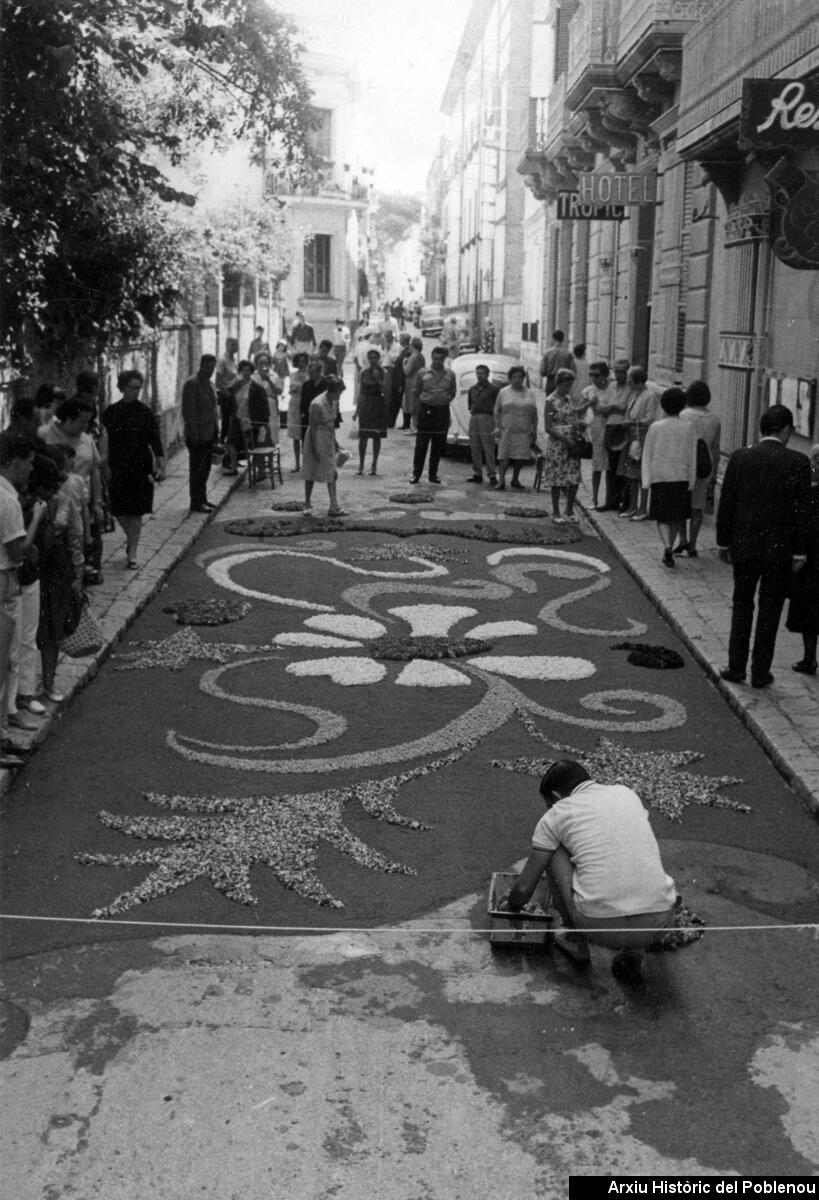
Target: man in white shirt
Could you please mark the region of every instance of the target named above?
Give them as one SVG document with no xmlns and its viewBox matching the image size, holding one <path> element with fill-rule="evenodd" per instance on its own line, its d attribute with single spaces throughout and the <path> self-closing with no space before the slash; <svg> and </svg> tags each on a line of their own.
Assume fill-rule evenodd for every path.
<svg viewBox="0 0 819 1200">
<path fill-rule="evenodd" d="M 26 545 L 26 531 L 18 493 L 28 479 L 34 460 L 34 443 L 22 435 L 7 433 L 0 435 L 0 766 L 20 766 L 22 761 L 15 752 L 23 748 L 14 744 L 8 733 L 9 701 L 9 685 L 14 673 L 13 649 L 20 616 L 19 605 L 20 590 L 17 571 L 22 561 Z M 38 520 L 45 506 L 40 504 L 37 509 Z"/>
<path fill-rule="evenodd" d="M 343 378 L 343 364 L 350 346 L 351 338 L 350 328 L 345 324 L 341 318 L 338 318 L 335 323 L 333 338 L 333 355 L 335 359 L 339 378 Z"/>
<path fill-rule="evenodd" d="M 590 963 L 589 941 L 618 950 L 611 967 L 616 977 L 631 981 L 639 980 L 644 952 L 673 922 L 676 898 L 675 882 L 664 872 L 658 847 L 643 804 L 635 792 L 625 786 L 595 783 L 578 761 L 561 760 L 552 764 L 541 780 L 540 793 L 548 808 L 534 831 L 530 853 L 521 873 L 503 902 L 504 910 L 518 912 L 529 900 L 545 870 L 548 877 L 554 901 L 565 928 L 554 933 L 554 946 L 579 966 Z"/>
</svg>

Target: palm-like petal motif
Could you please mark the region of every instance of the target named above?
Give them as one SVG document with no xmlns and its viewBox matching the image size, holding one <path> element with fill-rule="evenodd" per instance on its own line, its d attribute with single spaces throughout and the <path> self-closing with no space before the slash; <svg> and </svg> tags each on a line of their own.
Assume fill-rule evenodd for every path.
<svg viewBox="0 0 819 1200">
<path fill-rule="evenodd" d="M 132 649 L 117 654 L 115 670 L 129 670 L 162 668 L 172 670 L 183 670 L 192 660 L 202 660 L 225 664 L 237 656 L 264 651 L 273 651 L 276 646 L 259 646 L 234 643 L 210 642 L 204 640 L 188 626 L 164 639 L 131 642 Z"/>
<path fill-rule="evenodd" d="M 718 794 L 723 787 L 744 782 L 736 777 L 696 775 L 679 769 L 703 759 L 704 754 L 688 750 L 639 751 L 607 737 L 601 737 L 592 751 L 586 751 L 549 741 L 526 713 L 518 712 L 518 718 L 533 738 L 557 753 L 548 758 L 519 758 L 512 760 L 494 760 L 491 765 L 520 773 L 541 777 L 555 757 L 569 756 L 582 764 L 593 778 L 603 783 L 622 784 L 634 790 L 646 804 L 672 821 L 680 821 L 685 808 L 690 805 L 705 805 L 746 813 L 751 811 L 749 806 Z"/>
<path fill-rule="evenodd" d="M 139 839 L 159 839 L 167 844 L 125 854 L 78 854 L 77 861 L 87 865 L 122 866 L 149 865 L 155 868 L 143 881 L 91 915 L 97 918 L 113 917 L 137 905 L 160 897 L 199 879 L 208 880 L 225 898 L 248 906 L 258 903 L 250 885 L 250 870 L 255 864 L 269 867 L 284 886 L 322 906 L 344 907 L 322 884 L 316 872 L 317 851 L 322 842 L 328 843 L 363 867 L 388 873 L 415 874 L 414 869 L 392 860 L 353 835 L 344 824 L 343 815 L 347 805 L 355 801 L 375 820 L 417 831 L 431 828 L 400 814 L 393 804 L 399 789 L 406 782 L 451 764 L 474 747 L 468 742 L 446 757 L 396 775 L 312 793 L 237 798 L 173 796 L 147 792 L 146 800 L 170 815 L 123 817 L 104 811 L 98 815 L 104 825 Z"/>
</svg>

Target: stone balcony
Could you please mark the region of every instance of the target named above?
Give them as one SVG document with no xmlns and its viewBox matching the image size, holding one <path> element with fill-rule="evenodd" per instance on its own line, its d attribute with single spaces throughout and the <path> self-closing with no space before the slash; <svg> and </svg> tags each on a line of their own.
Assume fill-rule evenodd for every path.
<svg viewBox="0 0 819 1200">
<path fill-rule="evenodd" d="M 358 204 L 367 204 L 369 197 L 369 188 L 357 180 L 339 180 L 330 169 L 297 174 L 286 171 L 267 170 L 264 179 L 264 193 L 266 197 L 293 197 L 332 200 Z"/>
<path fill-rule="evenodd" d="M 570 22 L 568 63 L 566 73 L 566 105 L 573 111 L 593 103 L 599 89 L 610 89 L 618 85 L 617 65 L 621 0 L 585 0 Z"/>
<path fill-rule="evenodd" d="M 765 3 L 750 4 L 743 0 L 729 0 L 711 8 L 685 39 L 684 46 L 678 133 L 678 147 L 685 157 L 696 157 L 716 148 L 726 137 L 736 142 L 736 123 L 739 116 L 743 78 L 803 77 L 819 68 L 819 17 L 816 0 L 769 0 Z"/>
<path fill-rule="evenodd" d="M 621 0 L 618 35 L 618 62 L 621 81 L 625 83 L 660 57 L 660 63 L 679 59 L 683 38 L 713 7 L 713 0 Z"/>
</svg>

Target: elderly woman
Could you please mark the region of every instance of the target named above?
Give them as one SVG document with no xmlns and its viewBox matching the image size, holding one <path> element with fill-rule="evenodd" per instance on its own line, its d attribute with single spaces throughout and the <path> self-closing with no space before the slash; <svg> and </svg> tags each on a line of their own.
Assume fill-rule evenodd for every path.
<svg viewBox="0 0 819 1200">
<path fill-rule="evenodd" d="M 647 374 L 643 366 L 632 366 L 628 372 L 631 393 L 625 411 L 625 422 L 627 430 L 626 444 L 621 452 L 617 472 L 620 479 L 628 481 L 629 493 L 628 507 L 619 515 L 624 519 L 639 521 L 647 519 L 647 494 L 644 487 L 641 491 L 641 460 L 647 431 L 658 415 L 658 398 L 656 390 L 647 384 Z"/>
<path fill-rule="evenodd" d="M 710 389 L 704 381 L 698 380 L 691 383 L 686 390 L 686 406 L 680 415 L 682 421 L 687 421 L 694 425 L 697 439 L 703 441 L 707 449 L 711 465 L 710 473 L 696 479 L 691 496 L 691 516 L 688 526 L 688 534 L 684 541 L 674 549 L 676 555 L 684 553 L 693 558 L 698 557 L 697 541 L 704 517 L 708 490 L 715 478 L 719 461 L 721 425 L 718 417 L 706 409 L 711 399 Z"/>
<path fill-rule="evenodd" d="M 537 408 L 534 394 L 526 383 L 526 373 L 522 366 L 516 365 L 508 371 L 508 385 L 500 390 L 495 401 L 494 414 L 494 434 L 498 443 L 497 457 L 499 478 L 495 488 L 504 491 L 506 474 L 511 465 L 512 471 L 511 489 L 525 490 L 519 479 L 521 468 L 531 461 L 537 434 Z"/>
<path fill-rule="evenodd" d="M 337 491 L 338 472 L 334 461 L 337 448 L 335 432 L 338 415 L 338 400 L 346 385 L 334 375 L 322 381 L 327 385 L 310 403 L 307 430 L 303 443 L 303 474 L 305 493 L 304 512 L 309 515 L 312 510 L 312 494 L 315 481 L 327 483 L 330 504 L 328 516 L 339 517 L 347 514 L 338 506 Z"/>
<path fill-rule="evenodd" d="M 642 486 L 650 491 L 649 517 L 656 522 L 663 549 L 662 563 L 667 567 L 675 567 L 673 549 L 676 539 L 684 537 L 685 523 L 691 512 L 690 493 L 696 481 L 696 435 L 694 425 L 679 418 L 685 404 L 685 392 L 680 388 L 672 387 L 663 392 L 659 402 L 665 416 L 652 423 L 646 434 L 641 460 Z"/>
<path fill-rule="evenodd" d="M 786 623 L 786 627 L 789 631 L 801 633 L 803 641 L 803 658 L 791 666 L 798 673 L 814 676 L 817 672 L 817 642 L 819 638 L 819 444 L 813 444 L 809 453 L 811 468 L 811 487 L 807 502 L 807 561 L 795 573 Z"/>
<path fill-rule="evenodd" d="M 592 446 L 591 468 L 592 502 L 595 511 L 600 511 L 599 491 L 603 473 L 606 469 L 608 457 L 605 448 L 606 415 L 611 396 L 609 363 L 601 360 L 590 363 L 588 370 L 590 382 L 581 392 L 578 403 L 583 402 L 589 407 L 585 416 L 591 415 L 587 430 Z"/>
<path fill-rule="evenodd" d="M 105 410 L 102 420 L 108 435 L 108 460 L 110 473 L 109 494 L 111 511 L 126 536 L 126 565 L 128 569 L 138 569 L 137 559 L 143 516 L 152 511 L 154 482 L 164 478 L 164 452 L 155 416 L 139 399 L 144 382 L 142 374 L 136 370 L 127 370 L 120 373 L 116 384 L 123 397 Z"/>
<path fill-rule="evenodd" d="M 372 438 L 372 464 L 369 475 L 376 476 L 382 437 L 387 437 L 387 402 L 388 388 L 386 372 L 380 364 L 381 353 L 374 347 L 370 347 L 367 356 L 368 364 L 361 373 L 357 398 L 353 414 L 353 420 L 358 422 L 359 464 L 357 475 L 363 475 L 364 470 L 367 442 Z"/>
<path fill-rule="evenodd" d="M 581 418 L 588 407 L 588 402 L 583 399 L 581 408 L 576 407 L 572 399 L 572 392 L 576 378 L 574 372 L 565 367 L 556 371 L 554 391 L 546 398 L 544 413 L 544 426 L 547 439 L 544 460 L 543 481 L 551 490 L 552 520 L 559 524 L 566 522 L 578 525 L 579 519 L 573 510 L 581 477 L 581 459 L 574 451 L 577 434 L 585 430 L 585 423 Z M 566 495 L 565 518 L 560 513 L 560 496 L 564 490 Z"/>
<path fill-rule="evenodd" d="M 251 378 L 248 401 L 249 412 L 254 446 L 277 445 L 279 440 L 278 398 L 283 388 L 282 381 L 272 370 L 272 357 L 266 353 L 256 355 L 255 370 Z"/>
</svg>

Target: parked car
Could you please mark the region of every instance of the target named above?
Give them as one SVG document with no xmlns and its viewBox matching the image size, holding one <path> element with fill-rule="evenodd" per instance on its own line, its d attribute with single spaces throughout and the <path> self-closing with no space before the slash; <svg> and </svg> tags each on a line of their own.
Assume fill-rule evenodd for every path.
<svg viewBox="0 0 819 1200">
<path fill-rule="evenodd" d="M 436 304 L 423 304 L 421 311 L 420 326 L 421 334 L 427 336 L 439 336 L 443 328 L 444 316 L 444 310 L 442 305 Z"/>
<path fill-rule="evenodd" d="M 457 392 L 450 409 L 451 421 L 447 437 L 448 447 L 468 449 L 469 443 L 469 429 L 468 390 L 477 382 L 476 365 L 483 364 L 490 368 L 490 381 L 499 388 L 508 384 L 508 372 L 513 366 L 520 365 L 519 360 L 508 355 L 468 353 L 462 354 L 447 363 L 455 374 L 457 383 Z M 528 372 L 525 382 L 529 383 Z"/>
</svg>

